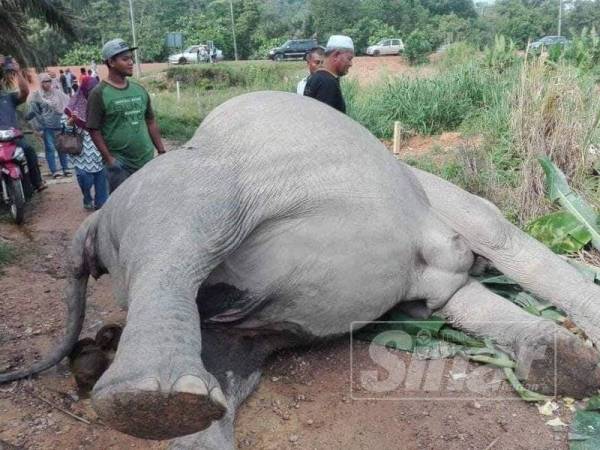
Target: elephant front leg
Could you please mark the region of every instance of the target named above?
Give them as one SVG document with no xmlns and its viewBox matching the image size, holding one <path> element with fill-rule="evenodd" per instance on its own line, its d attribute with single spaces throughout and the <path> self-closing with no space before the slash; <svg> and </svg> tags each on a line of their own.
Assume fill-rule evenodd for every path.
<svg viewBox="0 0 600 450">
<path fill-rule="evenodd" d="M 435 312 L 446 318 L 457 327 L 480 337 L 488 337 L 517 357 L 517 374 L 542 393 L 567 395 L 579 398 L 594 394 L 600 385 L 600 354 L 593 349 L 586 346 L 583 341 L 552 321 L 531 315 L 520 308 L 488 290 L 477 282 L 472 280 L 454 294 L 444 307 Z"/>
<path fill-rule="evenodd" d="M 232 450 L 236 448 L 235 443 L 234 423 L 236 413 L 239 407 L 254 390 L 260 382 L 261 369 L 265 360 L 273 351 L 290 345 L 285 338 L 279 335 L 245 336 L 232 331 L 205 329 L 203 333 L 203 346 L 202 357 L 207 369 L 217 378 L 224 390 L 228 405 L 227 414 L 220 420 L 215 422 L 207 429 L 195 434 L 178 438 L 170 442 L 169 450 Z"/>
<path fill-rule="evenodd" d="M 167 439 L 196 432 L 208 428 L 213 421 L 223 417 L 227 409 L 227 402 L 216 378 L 204 367 L 201 356 L 202 343 L 199 316 L 195 300 L 199 284 L 209 273 L 209 267 L 199 267 L 198 262 L 184 257 L 186 253 L 182 251 L 179 258 L 149 261 L 133 266 L 142 268 L 129 274 L 130 284 L 128 293 L 129 307 L 127 321 L 114 362 L 94 387 L 93 402 L 94 408 L 105 423 L 118 430 L 138 437 L 150 439 Z"/>
</svg>

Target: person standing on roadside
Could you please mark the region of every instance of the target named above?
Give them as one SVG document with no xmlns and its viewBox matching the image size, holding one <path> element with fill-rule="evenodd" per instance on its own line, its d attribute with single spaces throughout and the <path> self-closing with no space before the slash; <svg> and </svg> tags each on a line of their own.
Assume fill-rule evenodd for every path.
<svg viewBox="0 0 600 450">
<path fill-rule="evenodd" d="M 61 68 L 59 71 L 59 78 L 60 84 L 64 94 L 69 95 L 69 92 L 67 84 L 67 79 L 65 74 L 63 70 Z"/>
<path fill-rule="evenodd" d="M 352 66 L 352 60 L 354 56 L 354 47 L 351 37 L 340 35 L 334 35 L 329 38 L 325 51 L 325 60 L 322 67 L 316 70 L 314 74 L 309 77 L 305 88 L 304 95 L 314 98 L 325 103 L 343 113 L 346 113 L 346 105 L 340 87 L 340 78 L 348 73 L 349 68 Z"/>
<path fill-rule="evenodd" d="M 68 91 L 68 96 L 72 95 L 73 91 L 73 84 L 76 79 L 74 75 L 70 70 L 68 67 L 65 71 L 65 75 Z"/>
<path fill-rule="evenodd" d="M 75 169 L 77 180 L 83 195 L 83 208 L 89 210 L 100 209 L 108 198 L 108 186 L 106 178 L 106 172 L 103 165 L 101 155 L 92 141 L 88 131 L 86 122 L 87 100 L 90 92 L 99 82 L 95 78 L 89 77 L 70 100 L 64 112 L 68 117 L 66 125 L 73 128 L 82 138 L 82 152 L 78 155 L 69 155 Z M 94 195 L 92 198 L 92 186 L 94 191 Z"/>
<path fill-rule="evenodd" d="M 82 87 L 83 83 L 88 76 L 86 69 L 83 67 L 81 67 L 80 70 L 79 80 L 78 85 Z"/>
<path fill-rule="evenodd" d="M 39 78 L 41 89 L 33 94 L 30 103 L 30 108 L 31 112 L 27 117 L 28 119 L 35 118 L 36 127 L 42 133 L 47 163 L 50 171 L 53 177 L 57 178 L 61 176 L 57 169 L 55 156 L 57 152 L 56 145 L 56 135 L 62 128 L 61 120 L 64 109 L 68 101 L 68 97 L 59 89 L 54 88 L 52 84 L 53 80 L 48 73 L 41 73 Z M 58 151 L 61 168 L 64 176 L 71 176 L 71 172 L 68 169 L 68 162 L 67 155 Z"/>
<path fill-rule="evenodd" d="M 305 58 L 309 72 L 309 74 L 298 83 L 297 88 L 297 94 L 304 95 L 306 84 L 308 79 L 317 69 L 321 67 L 324 59 L 324 49 L 321 47 L 315 47 L 308 51 Z"/>
<path fill-rule="evenodd" d="M 18 123 L 17 110 L 17 106 L 25 102 L 29 94 L 29 87 L 27 81 L 21 72 L 19 65 L 15 60 L 9 61 L 2 55 L 0 55 L 0 129 L 19 128 Z M 47 184 L 42 179 L 38 164 L 37 156 L 34 150 L 24 137 L 17 140 L 17 145 L 23 149 L 26 159 L 31 183 L 36 191 L 41 191 L 47 188 Z"/>
<path fill-rule="evenodd" d="M 114 192 L 119 185 L 153 158 L 155 147 L 159 154 L 165 153 L 159 130 L 155 120 L 148 92 L 139 84 L 129 78 L 133 75 L 134 61 L 132 51 L 136 48 L 130 46 L 121 39 L 114 39 L 103 45 L 102 57 L 109 70 L 108 78 L 102 81 L 93 89 L 88 98 L 87 115 L 87 127 L 94 143 L 102 155 L 107 172 L 110 192 Z"/>
</svg>

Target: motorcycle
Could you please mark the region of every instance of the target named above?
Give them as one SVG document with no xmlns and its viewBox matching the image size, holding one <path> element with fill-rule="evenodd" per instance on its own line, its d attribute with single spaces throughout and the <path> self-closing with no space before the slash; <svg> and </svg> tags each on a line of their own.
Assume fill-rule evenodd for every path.
<svg viewBox="0 0 600 450">
<path fill-rule="evenodd" d="M 2 199 L 8 206 L 13 220 L 18 224 L 23 223 L 26 199 L 30 197 L 33 192 L 31 184 L 29 180 L 27 163 L 24 151 L 17 143 L 19 139 L 23 137 L 22 133 L 19 129 L 13 128 L 7 129 L 0 129 L 0 180 L 2 191 Z"/>
</svg>

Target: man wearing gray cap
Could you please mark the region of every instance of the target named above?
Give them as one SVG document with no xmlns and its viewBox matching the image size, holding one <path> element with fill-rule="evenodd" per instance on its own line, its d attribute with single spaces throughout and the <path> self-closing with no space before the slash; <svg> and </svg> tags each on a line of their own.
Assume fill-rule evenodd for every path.
<svg viewBox="0 0 600 450">
<path fill-rule="evenodd" d="M 106 166 L 110 192 L 112 193 L 123 181 L 153 158 L 155 147 L 160 155 L 165 152 L 147 91 L 138 83 L 127 78 L 133 75 L 134 58 L 131 51 L 135 49 L 121 39 L 113 39 L 103 46 L 102 57 L 109 70 L 108 79 L 102 81 L 89 94 L 87 110 L 87 126 L 92 139 L 102 156 Z"/>
<path fill-rule="evenodd" d="M 349 69 L 352 65 L 352 61 L 354 54 L 354 46 L 351 38 L 343 35 L 334 35 L 329 38 L 325 51 L 325 60 L 323 66 L 310 76 L 306 84 L 304 95 L 315 98 L 344 113 L 346 112 L 346 106 L 341 91 L 339 77 L 346 75 Z"/>
</svg>

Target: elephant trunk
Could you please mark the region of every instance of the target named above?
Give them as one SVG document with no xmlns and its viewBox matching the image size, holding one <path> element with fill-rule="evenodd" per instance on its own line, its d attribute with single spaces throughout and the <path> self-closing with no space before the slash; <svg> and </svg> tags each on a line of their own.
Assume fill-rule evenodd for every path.
<svg viewBox="0 0 600 450">
<path fill-rule="evenodd" d="M 11 372 L 0 373 L 0 384 L 25 378 L 43 371 L 54 366 L 70 353 L 77 341 L 83 326 L 85 316 L 86 294 L 88 278 L 93 269 L 88 262 L 96 255 L 89 254 L 89 248 L 94 246 L 97 213 L 88 218 L 80 227 L 73 240 L 71 250 L 71 269 L 66 294 L 66 301 L 68 309 L 67 324 L 65 336 L 60 344 L 54 349 L 52 353 L 39 362 L 32 365 L 28 368 Z"/>
</svg>

